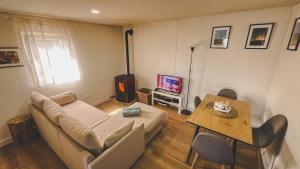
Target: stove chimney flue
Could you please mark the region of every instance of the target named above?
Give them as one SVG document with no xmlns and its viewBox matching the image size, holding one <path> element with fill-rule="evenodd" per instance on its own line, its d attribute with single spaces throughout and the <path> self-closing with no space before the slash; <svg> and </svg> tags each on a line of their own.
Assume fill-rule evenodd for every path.
<svg viewBox="0 0 300 169">
<path fill-rule="evenodd" d="M 133 35 L 133 30 L 131 29 L 127 30 L 125 32 L 125 46 L 126 50 L 125 48 L 126 52 L 126 61 L 127 71 L 127 75 L 130 75 L 130 68 L 129 53 L 129 46 L 128 37 L 129 35 Z"/>
<path fill-rule="evenodd" d="M 129 43 L 128 41 L 129 35 L 133 35 L 133 30 L 131 29 L 125 31 L 125 38 L 126 62 L 127 74 L 123 74 L 115 77 L 115 85 L 116 95 L 116 99 L 121 102 L 130 103 L 135 97 L 135 78 L 133 74 L 130 74 L 130 69 L 129 50 Z"/>
</svg>

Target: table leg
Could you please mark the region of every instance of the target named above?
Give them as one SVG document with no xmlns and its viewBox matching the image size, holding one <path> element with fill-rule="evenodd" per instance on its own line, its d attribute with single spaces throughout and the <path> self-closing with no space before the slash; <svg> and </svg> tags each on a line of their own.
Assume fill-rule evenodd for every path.
<svg viewBox="0 0 300 169">
<path fill-rule="evenodd" d="M 181 110 L 182 106 L 181 108 L 182 103 L 182 99 L 179 99 L 178 110 L 178 114 L 181 114 Z"/>
<path fill-rule="evenodd" d="M 233 166 L 232 164 L 231 169 L 234 169 L 235 167 L 236 158 L 237 148 L 237 140 L 234 139 L 233 142 L 232 146 L 233 156 Z"/>
<path fill-rule="evenodd" d="M 154 93 L 152 91 L 152 97 L 151 100 L 152 98 L 151 102 L 153 106 L 154 104 Z"/>
<path fill-rule="evenodd" d="M 192 143 L 194 139 L 197 135 L 199 131 L 200 127 L 201 126 L 196 126 L 196 127 L 193 138 Z M 188 164 L 190 156 L 192 152 L 192 148 L 190 145 L 190 147 L 187 159 L 187 164 Z"/>
</svg>

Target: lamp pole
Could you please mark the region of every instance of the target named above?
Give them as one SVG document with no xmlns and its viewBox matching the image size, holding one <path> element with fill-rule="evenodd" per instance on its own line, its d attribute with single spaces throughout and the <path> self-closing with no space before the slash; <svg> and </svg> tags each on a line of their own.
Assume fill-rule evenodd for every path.
<svg viewBox="0 0 300 169">
<path fill-rule="evenodd" d="M 191 113 L 190 109 L 189 111 L 188 108 L 189 96 L 190 84 L 191 74 L 192 68 L 192 64 L 193 54 L 195 47 L 191 47 L 190 49 L 191 49 L 190 61 L 189 72 L 188 86 L 187 95 L 187 99 L 185 109 L 182 110 L 181 113 L 186 115 L 190 115 Z"/>
</svg>

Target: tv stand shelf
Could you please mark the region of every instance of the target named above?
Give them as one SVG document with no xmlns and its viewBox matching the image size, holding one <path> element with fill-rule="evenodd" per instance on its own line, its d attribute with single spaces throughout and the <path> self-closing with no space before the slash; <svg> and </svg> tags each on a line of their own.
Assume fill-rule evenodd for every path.
<svg viewBox="0 0 300 169">
<path fill-rule="evenodd" d="M 181 112 L 183 99 L 184 98 L 184 94 L 183 93 L 179 94 L 177 94 L 165 91 L 156 90 L 152 90 L 152 105 L 156 104 L 155 103 L 155 102 L 159 102 L 173 106 L 178 108 L 178 114 L 182 113 Z"/>
</svg>

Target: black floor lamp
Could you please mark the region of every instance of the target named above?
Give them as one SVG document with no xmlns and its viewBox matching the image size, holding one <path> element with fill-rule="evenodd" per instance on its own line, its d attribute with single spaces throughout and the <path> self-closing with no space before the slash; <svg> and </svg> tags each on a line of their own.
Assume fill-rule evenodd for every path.
<svg viewBox="0 0 300 169">
<path fill-rule="evenodd" d="M 187 99 L 185 109 L 182 110 L 181 113 L 186 115 L 190 115 L 191 113 L 191 111 L 187 109 L 188 105 L 189 97 L 190 81 L 191 76 L 192 64 L 193 54 L 195 47 L 191 47 L 190 50 L 191 48 L 190 62 L 189 73 L 188 86 L 187 95 Z"/>
</svg>

